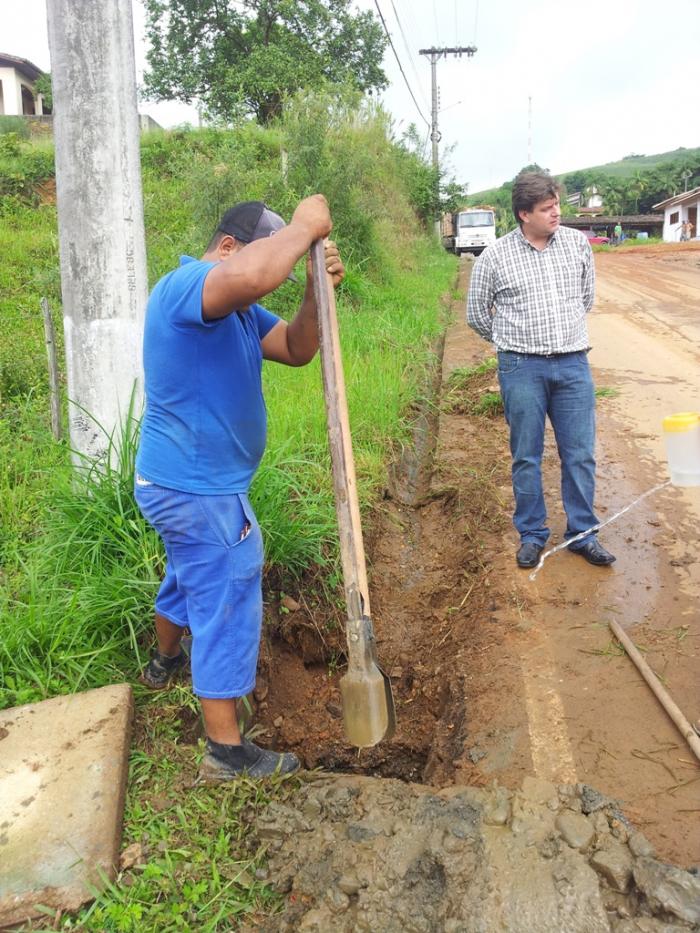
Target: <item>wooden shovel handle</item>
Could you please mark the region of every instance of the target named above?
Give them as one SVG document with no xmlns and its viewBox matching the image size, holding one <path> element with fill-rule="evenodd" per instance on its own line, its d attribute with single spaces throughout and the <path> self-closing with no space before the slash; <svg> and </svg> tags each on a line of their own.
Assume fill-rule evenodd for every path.
<svg viewBox="0 0 700 933">
<path fill-rule="evenodd" d="M 617 622 L 610 620 L 609 627 L 639 671 L 665 710 L 685 739 L 696 757 L 700 760 L 700 739 L 689 722 L 651 669 L 627 634 Z"/>
<path fill-rule="evenodd" d="M 340 545 L 348 618 L 355 621 L 370 616 L 370 609 L 359 505 L 339 337 L 334 289 L 330 275 L 326 272 L 324 240 L 318 239 L 311 245 L 314 291 L 316 301 L 319 331 L 320 353 L 328 427 Z"/>
</svg>

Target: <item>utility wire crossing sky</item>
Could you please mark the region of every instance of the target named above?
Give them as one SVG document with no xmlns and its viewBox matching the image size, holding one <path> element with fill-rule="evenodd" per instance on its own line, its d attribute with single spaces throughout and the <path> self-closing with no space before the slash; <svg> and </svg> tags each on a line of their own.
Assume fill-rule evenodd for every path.
<svg viewBox="0 0 700 933">
<path fill-rule="evenodd" d="M 489 0 L 355 0 L 358 7 L 382 17 L 392 41 L 385 54 L 385 69 L 392 85 L 380 97 L 394 118 L 395 135 L 400 136 L 414 122 L 430 155 L 430 61 L 419 55 L 419 48 L 476 45 L 474 58 L 447 57 L 438 61 L 440 156 L 459 182 L 468 183 L 472 193 L 510 180 L 528 162 L 528 98 L 532 97 L 532 156 L 537 163 L 557 174 L 619 159 L 633 152 L 647 154 L 700 145 L 697 117 L 697 50 L 700 46 L 700 3 L 696 0 L 678 0 L 663 5 L 654 0 L 587 0 Z M 44 70 L 50 70 L 44 0 L 24 0 L 20 5 L 6 0 L 0 5 L 0 51 L 28 59 Z M 195 108 L 175 103 L 154 104 L 144 101 L 139 108 L 165 126 L 198 121 Z M 144 13 L 140 0 L 133 0 L 138 75 L 145 67 Z"/>
</svg>

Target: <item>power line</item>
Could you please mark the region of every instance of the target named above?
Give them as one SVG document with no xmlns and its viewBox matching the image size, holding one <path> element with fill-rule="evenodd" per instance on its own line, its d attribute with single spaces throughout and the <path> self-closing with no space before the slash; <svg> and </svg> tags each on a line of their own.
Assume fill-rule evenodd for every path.
<svg viewBox="0 0 700 933">
<path fill-rule="evenodd" d="M 402 76 L 416 108 L 416 109 L 427 126 L 432 126 L 423 114 L 417 102 L 397 53 L 379 5 L 378 0 L 374 0 L 375 5 L 390 46 L 396 59 L 399 68 Z"/>
<path fill-rule="evenodd" d="M 425 106 L 428 106 L 427 100 L 421 88 L 421 79 L 419 75 L 414 61 L 406 34 L 400 19 L 398 13 L 394 0 L 390 0 L 393 11 L 412 69 L 419 88 L 419 93 Z"/>
</svg>

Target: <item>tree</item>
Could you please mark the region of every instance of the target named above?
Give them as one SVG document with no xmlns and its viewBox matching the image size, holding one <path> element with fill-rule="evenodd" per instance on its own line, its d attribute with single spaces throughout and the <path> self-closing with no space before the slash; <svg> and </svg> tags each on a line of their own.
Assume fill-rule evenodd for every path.
<svg viewBox="0 0 700 933">
<path fill-rule="evenodd" d="M 402 175 L 406 181 L 410 202 L 420 220 L 428 227 L 444 213 L 452 213 L 464 206 L 469 184 L 459 182 L 451 175 L 447 160 L 454 147 L 449 147 L 443 154 L 443 159 L 437 168 L 432 165 L 426 137 L 422 138 L 415 124 L 411 123 L 397 144 L 397 153 L 402 165 Z"/>
<path fill-rule="evenodd" d="M 51 77 L 50 73 L 42 73 L 37 79 L 35 83 L 35 89 L 36 93 L 42 96 L 43 106 L 43 112 L 48 114 L 52 112 L 53 107 L 52 86 Z"/>
<path fill-rule="evenodd" d="M 581 170 L 571 172 L 563 176 L 562 180 L 566 187 L 569 193 L 580 192 L 589 184 L 589 179 L 587 173 Z"/>
<path fill-rule="evenodd" d="M 147 97 L 158 100 L 199 101 L 210 116 L 226 121 L 252 114 L 263 125 L 282 112 L 284 98 L 300 89 L 342 84 L 363 92 L 383 89 L 388 83 L 381 65 L 387 38 L 371 11 L 355 12 L 351 0 L 145 0 L 146 32 L 150 47 L 147 58 L 150 69 L 144 77 Z"/>
<path fill-rule="evenodd" d="M 520 170 L 513 179 L 513 182 L 521 175 L 524 173 L 531 173 L 550 174 L 549 169 L 543 168 L 537 163 L 532 163 L 527 165 L 520 169 Z"/>
<path fill-rule="evenodd" d="M 639 208 L 639 202 L 640 198 L 648 186 L 647 174 L 637 170 L 633 174 L 631 179 L 629 182 L 629 190 L 634 202 L 634 212 L 638 214 Z"/>
<path fill-rule="evenodd" d="M 625 184 L 619 179 L 610 177 L 603 187 L 603 199 L 604 205 L 608 213 L 612 215 L 619 215 L 623 212 L 623 208 L 625 203 Z"/>
</svg>

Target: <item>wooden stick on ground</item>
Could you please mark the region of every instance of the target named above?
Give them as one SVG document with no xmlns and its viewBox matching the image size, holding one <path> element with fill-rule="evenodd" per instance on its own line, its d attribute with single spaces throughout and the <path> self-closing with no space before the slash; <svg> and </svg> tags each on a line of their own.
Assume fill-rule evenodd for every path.
<svg viewBox="0 0 700 933">
<path fill-rule="evenodd" d="M 696 757 L 700 760 L 700 739 L 693 729 L 690 723 L 662 685 L 631 640 L 617 622 L 609 621 L 609 627 L 658 699 L 685 739 Z"/>
<path fill-rule="evenodd" d="M 50 388 L 51 422 L 53 435 L 56 440 L 60 439 L 62 434 L 61 423 L 60 394 L 56 348 L 55 333 L 48 300 L 43 296 L 41 302 L 44 324 L 46 349 L 47 349 Z"/>
</svg>

